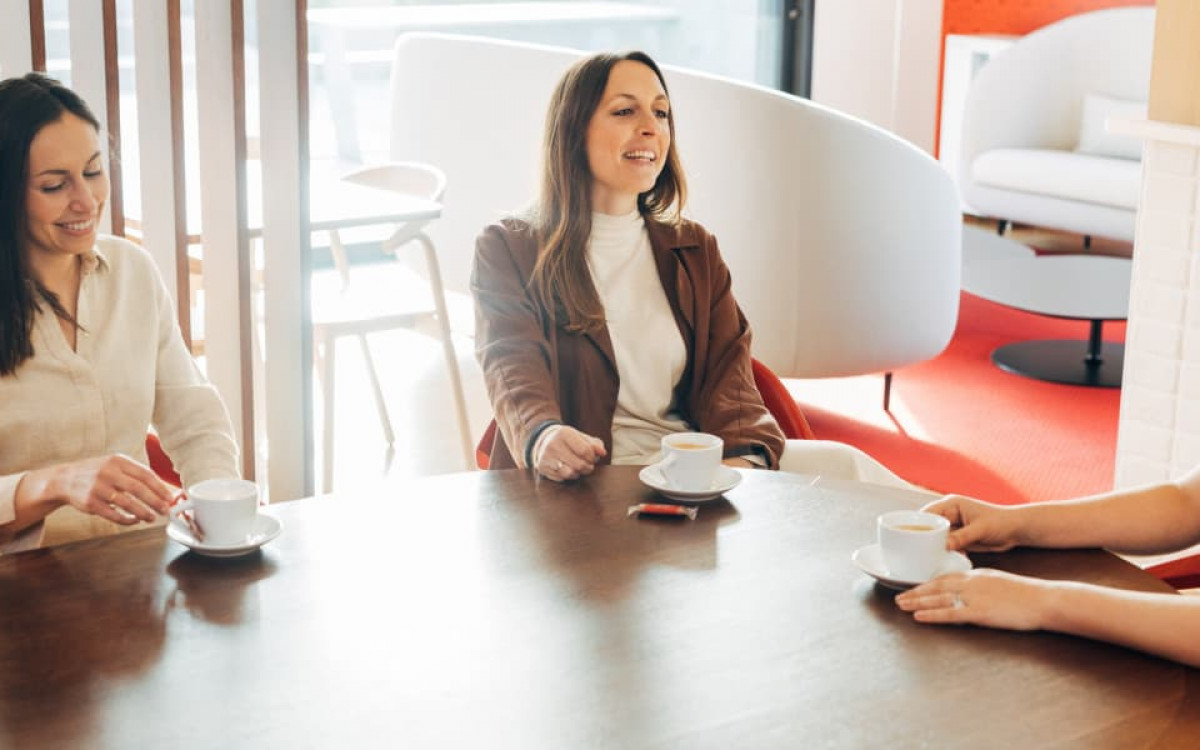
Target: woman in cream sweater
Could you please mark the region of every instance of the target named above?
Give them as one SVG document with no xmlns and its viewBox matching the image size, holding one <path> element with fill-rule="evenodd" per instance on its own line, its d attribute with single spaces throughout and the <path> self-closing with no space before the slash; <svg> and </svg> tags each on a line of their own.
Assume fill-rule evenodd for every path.
<svg viewBox="0 0 1200 750">
<path fill-rule="evenodd" d="M 228 416 L 218 396 L 197 369 L 181 337 L 167 290 L 146 251 L 124 240 L 96 235 L 109 190 L 98 122 L 81 98 L 51 79 L 36 73 L 0 82 L 0 545 L 10 550 L 71 540 L 164 521 L 173 490 L 146 466 L 145 438 L 152 424 L 187 484 L 209 478 L 238 476 L 237 450 Z"/>
</svg>

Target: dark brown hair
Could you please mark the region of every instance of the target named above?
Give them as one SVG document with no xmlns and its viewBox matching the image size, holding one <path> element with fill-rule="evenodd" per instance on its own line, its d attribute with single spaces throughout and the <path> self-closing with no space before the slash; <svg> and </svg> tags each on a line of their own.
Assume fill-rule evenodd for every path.
<svg viewBox="0 0 1200 750">
<path fill-rule="evenodd" d="M 0 376 L 10 375 L 27 359 L 33 356 L 32 330 L 36 312 L 44 301 L 58 317 L 75 323 L 54 294 L 45 289 L 30 271 L 26 249 L 28 230 L 26 203 L 30 147 L 39 130 L 70 112 L 100 130 L 98 120 L 79 96 L 55 80 L 39 73 L 30 73 L 22 77 L 0 81 Z"/>
<path fill-rule="evenodd" d="M 597 54 L 579 61 L 566 72 L 554 90 L 546 117 L 540 197 L 533 214 L 533 226 L 539 247 L 538 258 L 531 276 L 531 289 L 541 304 L 556 314 L 572 332 L 593 331 L 604 325 L 603 310 L 590 276 L 585 253 L 591 233 L 593 176 L 588 161 L 586 140 L 589 123 L 600 104 L 611 70 L 619 62 L 627 60 L 642 63 L 654 72 L 666 93 L 667 85 L 657 64 L 646 53 L 634 51 L 622 54 Z M 668 109 L 670 144 L 663 167 L 652 189 L 638 196 L 638 211 L 646 217 L 678 224 L 686 195 L 686 184 L 676 146 L 673 113 Z"/>
</svg>

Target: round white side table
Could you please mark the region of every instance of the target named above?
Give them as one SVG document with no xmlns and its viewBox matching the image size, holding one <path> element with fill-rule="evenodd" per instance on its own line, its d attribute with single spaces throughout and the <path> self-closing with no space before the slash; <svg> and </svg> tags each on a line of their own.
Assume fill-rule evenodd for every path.
<svg viewBox="0 0 1200 750">
<path fill-rule="evenodd" d="M 963 289 L 984 299 L 1009 307 L 1050 317 L 1091 321 L 1089 340 L 1038 340 L 1018 342 L 997 348 L 992 354 L 992 360 L 1003 369 L 1029 377 L 1059 383 L 1104 387 L 1119 387 L 1121 383 L 1124 348 L 1122 344 L 1102 342 L 1103 322 L 1128 319 L 1131 263 L 1130 259 L 1088 255 L 1038 256 L 1028 247 L 986 231 L 966 226 L 964 230 Z"/>
</svg>

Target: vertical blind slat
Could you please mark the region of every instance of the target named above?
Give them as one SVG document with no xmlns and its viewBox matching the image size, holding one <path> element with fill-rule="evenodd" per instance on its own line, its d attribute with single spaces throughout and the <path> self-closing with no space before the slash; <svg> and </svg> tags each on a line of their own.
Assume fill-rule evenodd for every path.
<svg viewBox="0 0 1200 750">
<path fill-rule="evenodd" d="M 46 63 L 46 48 L 44 10 L 43 0 L 29 0 L 28 4 L 29 18 L 29 31 L 30 51 L 32 70 L 44 72 L 47 70 Z"/>
<path fill-rule="evenodd" d="M 167 36 L 168 44 L 167 59 L 168 63 L 171 151 L 171 174 L 173 178 L 173 215 L 176 294 L 180 303 L 178 307 L 182 335 L 190 348 L 192 344 L 191 312 L 190 308 L 191 284 L 190 264 L 188 253 L 186 162 L 185 157 L 183 107 L 184 90 L 183 85 L 182 38 L 180 0 L 167 0 Z"/>
<path fill-rule="evenodd" d="M 246 230 L 245 161 L 245 139 L 243 73 L 234 69 L 242 54 L 235 48 L 243 42 L 241 2 L 196 2 L 195 12 L 198 137 L 201 155 L 199 183 L 201 199 L 205 304 L 205 348 L 209 380 L 217 387 L 230 413 L 242 452 L 245 477 L 254 477 L 253 405 L 249 391 L 252 364 L 246 353 L 250 351 L 250 321 L 244 316 L 249 304 L 249 255 Z"/>
<path fill-rule="evenodd" d="M 133 0 L 134 41 L 136 68 L 138 150 L 140 169 L 140 221 L 143 243 L 158 265 L 165 279 L 175 281 L 172 291 L 177 307 L 181 330 L 186 341 L 191 344 L 190 288 L 187 240 L 186 178 L 184 162 L 184 133 L 182 119 L 182 89 L 179 0 Z"/>
<path fill-rule="evenodd" d="M 30 6 L 28 0 L 0 0 L 0 19 L 5 20 L 0 25 L 0 77 L 17 77 L 33 70 L 32 61 Z"/>
<path fill-rule="evenodd" d="M 102 131 L 106 134 L 112 133 L 109 126 L 108 88 L 106 72 L 104 19 L 103 6 L 95 0 L 69 0 L 69 34 L 71 87 L 90 107 L 100 123 Z M 107 212 L 101 218 L 99 230 L 104 233 L 113 233 L 111 213 Z M 114 155 L 111 151 L 108 155 L 110 174 L 113 167 Z"/>
<path fill-rule="evenodd" d="M 110 151 L 109 166 L 111 189 L 109 203 L 111 233 L 122 237 L 125 233 L 125 225 L 122 170 L 120 156 L 121 133 L 120 96 L 120 76 L 118 64 L 118 53 L 116 0 L 103 0 L 103 20 L 104 60 L 107 124 Z"/>
<path fill-rule="evenodd" d="M 259 35 L 259 80 L 272 83 L 259 89 L 263 184 L 263 250 L 265 266 L 272 271 L 264 277 L 265 341 L 264 379 L 271 387 L 263 392 L 267 442 L 271 449 L 268 473 L 272 502 L 312 494 L 312 347 L 309 282 L 311 267 L 311 246 L 308 215 L 307 48 L 305 3 L 301 0 L 258 0 L 258 28 L 273 30 Z"/>
</svg>

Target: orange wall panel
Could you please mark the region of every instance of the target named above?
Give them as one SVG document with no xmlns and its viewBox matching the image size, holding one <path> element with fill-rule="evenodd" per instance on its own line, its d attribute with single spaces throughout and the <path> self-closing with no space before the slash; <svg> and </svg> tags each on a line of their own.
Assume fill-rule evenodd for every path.
<svg viewBox="0 0 1200 750">
<path fill-rule="evenodd" d="M 966 34 L 981 33 L 1022 35 L 1069 16 L 1112 7 L 1141 5 L 1154 6 L 1154 0 L 944 0 L 943 11 L 943 34 Z"/>
</svg>

